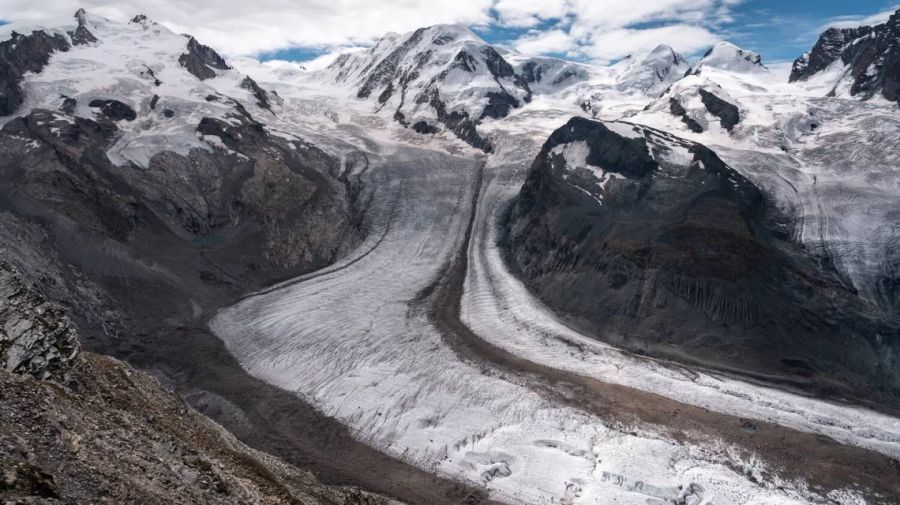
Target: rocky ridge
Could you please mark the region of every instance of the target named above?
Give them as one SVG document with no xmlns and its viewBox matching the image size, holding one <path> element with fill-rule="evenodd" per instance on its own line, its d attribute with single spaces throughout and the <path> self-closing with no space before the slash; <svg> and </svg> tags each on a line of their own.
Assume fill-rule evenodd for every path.
<svg viewBox="0 0 900 505">
<path fill-rule="evenodd" d="M 885 315 L 857 297 L 835 271 L 790 240 L 790 223 L 751 182 L 723 163 L 711 150 L 663 132 L 625 123 L 598 123 L 576 117 L 555 132 L 543 146 L 510 213 L 505 242 L 510 265 L 547 304 L 587 333 L 635 352 L 772 379 L 823 394 L 895 399 L 900 391 L 900 367 L 895 360 L 900 342 L 900 320 Z"/>
<path fill-rule="evenodd" d="M 188 406 L 179 396 L 165 390 L 157 380 L 113 358 L 80 351 L 77 332 L 61 307 L 50 304 L 5 260 L 0 263 L 0 354 L 4 366 L 0 367 L 0 420 L 0 498 L 6 503 L 132 503 L 153 504 L 236 503 L 366 505 L 397 503 L 353 488 L 324 486 L 311 475 L 244 445 L 224 429 Z"/>
<path fill-rule="evenodd" d="M 890 16 L 887 22 L 873 27 L 867 26 L 855 28 L 830 28 L 822 34 L 811 51 L 801 56 L 794 62 L 790 76 L 790 82 L 807 80 L 839 62 L 843 66 L 840 79 L 834 86 L 833 95 L 843 83 L 849 85 L 849 95 L 870 98 L 880 93 L 889 101 L 900 102 L 900 9 Z"/>
</svg>

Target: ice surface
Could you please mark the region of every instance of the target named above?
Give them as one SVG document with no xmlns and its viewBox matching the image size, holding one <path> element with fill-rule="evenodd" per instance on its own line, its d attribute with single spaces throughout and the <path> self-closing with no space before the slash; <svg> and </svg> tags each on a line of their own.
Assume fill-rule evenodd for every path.
<svg viewBox="0 0 900 505">
<path fill-rule="evenodd" d="M 221 312 L 211 325 L 242 365 L 255 376 L 293 392 L 350 426 L 359 439 L 418 466 L 485 486 L 496 498 L 515 503 L 664 503 L 691 489 L 702 490 L 702 503 L 809 503 L 812 499 L 802 483 L 780 482 L 759 486 L 728 465 L 736 462 L 750 474 L 760 471 L 759 461 L 742 461 L 727 444 L 717 442 L 701 447 L 679 443 L 646 426 L 618 426 L 542 398 L 517 379 L 462 361 L 415 302 L 418 293 L 429 285 L 462 241 L 477 163 L 469 153 L 459 158 L 429 149 L 394 146 L 386 156 L 369 153 L 371 164 L 365 179 L 375 190 L 372 233 L 356 254 L 325 270 L 269 290 Z M 495 168 L 487 168 L 491 181 L 481 196 L 476 243 L 470 256 L 475 267 L 467 280 L 464 316 L 481 337 L 532 358 L 535 350 L 546 351 L 551 365 L 582 372 L 596 366 L 607 379 L 645 381 L 659 389 L 676 384 L 685 400 L 699 393 L 713 409 L 730 394 L 674 376 L 674 372 L 643 365 L 621 375 L 611 370 L 626 363 L 617 351 L 593 342 L 601 352 L 590 358 L 557 353 L 565 345 L 556 346 L 552 316 L 535 304 L 519 306 L 535 322 L 522 322 L 519 311 L 505 312 L 482 299 L 495 292 L 497 305 L 508 305 L 507 292 L 516 285 L 506 274 L 486 282 L 487 294 L 472 286 L 487 277 L 481 253 L 495 254 L 485 222 L 522 179 L 505 179 L 503 186 L 494 181 Z M 490 326 L 478 318 L 483 314 L 499 319 Z M 865 427 L 872 414 L 857 414 Z M 873 429 L 870 438 L 883 434 Z M 757 399 L 767 399 L 767 389 Z"/>
</svg>

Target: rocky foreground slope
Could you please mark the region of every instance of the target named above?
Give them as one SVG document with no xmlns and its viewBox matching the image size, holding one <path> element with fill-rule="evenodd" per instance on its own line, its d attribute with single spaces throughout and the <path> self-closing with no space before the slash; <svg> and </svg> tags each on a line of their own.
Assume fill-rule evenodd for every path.
<svg viewBox="0 0 900 505">
<path fill-rule="evenodd" d="M 135 503 L 152 504 L 236 503 L 299 504 L 385 504 L 393 502 L 352 488 L 327 487 L 310 474 L 243 445 L 224 429 L 187 405 L 180 397 L 164 389 L 158 381 L 120 361 L 81 350 L 77 332 L 62 308 L 47 301 L 8 263 L 0 262 L 0 353 L 0 420 L 0 498 L 6 503 Z"/>
</svg>

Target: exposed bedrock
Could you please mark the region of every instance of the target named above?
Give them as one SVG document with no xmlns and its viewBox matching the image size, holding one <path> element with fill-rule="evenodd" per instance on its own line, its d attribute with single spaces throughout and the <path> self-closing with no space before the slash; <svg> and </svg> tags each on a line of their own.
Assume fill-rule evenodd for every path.
<svg viewBox="0 0 900 505">
<path fill-rule="evenodd" d="M 719 119 L 720 123 L 726 130 L 731 131 L 741 120 L 740 112 L 737 106 L 702 88 L 698 89 L 702 102 L 709 112 Z"/>
<path fill-rule="evenodd" d="M 898 317 L 861 300 L 832 269 L 790 240 L 791 225 L 756 188 L 708 149 L 655 130 L 618 123 L 606 124 L 575 117 L 551 136 L 537 157 L 504 226 L 504 244 L 510 265 L 542 300 L 576 326 L 601 339 L 636 352 L 733 371 L 783 382 L 822 394 L 896 400 L 900 394 L 900 323 Z M 605 174 L 603 184 L 589 180 L 598 169 Z M 584 143 L 589 151 L 569 149 Z"/>
<path fill-rule="evenodd" d="M 679 117 L 684 124 L 694 133 L 703 133 L 704 129 L 703 126 L 689 115 L 684 107 L 678 99 L 670 96 L 670 111 L 674 116 Z"/>
<path fill-rule="evenodd" d="M 195 38 L 190 37 L 187 44 L 187 52 L 182 54 L 179 58 L 179 64 L 200 80 L 210 79 L 216 77 L 215 69 L 222 70 L 227 70 L 231 68 L 222 57 L 211 48 L 200 43 Z"/>
<path fill-rule="evenodd" d="M 57 51 L 68 51 L 71 46 L 64 36 L 57 34 L 50 35 L 42 31 L 33 31 L 30 35 L 25 35 L 14 32 L 9 39 L 0 43 L 0 116 L 10 115 L 22 104 L 24 97 L 20 84 L 26 72 L 39 73 L 48 62 L 51 54 Z"/>
<path fill-rule="evenodd" d="M 896 10 L 886 22 L 873 27 L 865 26 L 854 28 L 830 28 L 823 32 L 811 51 L 804 54 L 794 62 L 790 76 L 790 82 L 806 80 L 829 67 L 839 60 L 844 65 L 851 85 L 849 94 L 870 98 L 880 93 L 888 100 L 900 102 L 900 10 Z"/>
<path fill-rule="evenodd" d="M 307 503 L 335 505 L 376 505 L 396 502 L 354 488 L 326 486 L 309 473 L 246 446 L 221 427 L 191 409 L 180 396 L 164 389 L 158 380 L 115 359 L 80 351 L 78 332 L 61 306 L 48 302 L 40 290 L 3 258 L 6 252 L 0 246 L 0 390 L 3 394 L 0 404 L 0 495 L 5 503 L 147 503 L 186 504 Z"/>
<path fill-rule="evenodd" d="M 44 237 L 32 243 L 23 239 L 21 247 L 56 251 L 69 272 L 59 280 L 77 292 L 81 283 L 99 285 L 105 299 L 126 317 L 181 318 L 191 320 L 203 313 L 204 300 L 215 305 L 241 291 L 329 263 L 356 243 L 360 234 L 352 218 L 350 200 L 345 184 L 335 178 L 339 162 L 312 144 L 270 136 L 262 126 L 247 115 L 235 114 L 230 123 L 210 118 L 200 121 L 198 133 L 219 141 L 222 147 L 192 150 L 186 156 L 164 151 L 151 158 L 148 168 L 112 165 L 106 154 L 119 135 L 114 122 L 89 120 L 38 109 L 25 116 L 11 120 L 0 131 L 0 148 L 6 154 L 0 164 L 0 212 L 43 230 Z M 90 306 L 74 312 L 97 325 L 107 324 L 102 318 L 92 316 L 103 303 L 91 301 Z M 86 333 L 101 338 L 107 331 Z M 26 263 L 29 254 L 20 253 Z M 93 349 L 107 350 L 100 344 Z"/>
</svg>

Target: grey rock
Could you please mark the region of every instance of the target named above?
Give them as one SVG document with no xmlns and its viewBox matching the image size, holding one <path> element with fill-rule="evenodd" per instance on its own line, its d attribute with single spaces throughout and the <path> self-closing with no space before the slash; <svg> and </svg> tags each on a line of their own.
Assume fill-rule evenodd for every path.
<svg viewBox="0 0 900 505">
<path fill-rule="evenodd" d="M 86 13 L 84 9 L 80 9 L 75 13 L 75 17 L 78 23 L 77 28 L 69 33 L 73 45 L 86 45 L 92 43 L 98 42 L 98 40 L 88 29 L 86 25 Z"/>
<path fill-rule="evenodd" d="M 7 261 L 0 259 L 0 366 L 8 371 L 41 379 L 51 379 L 63 382 L 68 380 L 71 368 L 80 350 L 76 329 L 61 308 L 49 302 L 37 291 L 23 280 L 17 270 Z"/>
<path fill-rule="evenodd" d="M 121 120 L 132 121 L 136 119 L 136 112 L 128 105 L 118 100 L 112 99 L 98 100 L 100 99 L 89 102 L 89 106 L 93 108 L 98 108 L 105 117 L 113 121 L 119 121 Z"/>
<path fill-rule="evenodd" d="M 249 90 L 257 100 L 257 105 L 262 108 L 271 110 L 271 105 L 269 99 L 269 94 L 264 90 L 250 77 L 246 76 L 241 82 L 240 86 L 245 89 Z"/>
<path fill-rule="evenodd" d="M 70 46 L 66 38 L 59 34 L 50 35 L 43 31 L 33 31 L 29 36 L 13 32 L 10 39 L 0 43 L 0 116 L 6 116 L 12 114 L 22 103 L 24 99 L 23 92 L 20 86 L 24 74 L 28 72 L 39 73 L 48 62 L 51 54 L 57 51 L 68 51 Z"/>
<path fill-rule="evenodd" d="M 730 132 L 740 122 L 741 118 L 739 109 L 735 105 L 720 98 L 716 95 L 702 88 L 697 88 L 701 97 L 701 101 L 710 113 L 719 118 L 721 125 Z"/>
<path fill-rule="evenodd" d="M 725 164 L 708 148 L 641 126 L 642 138 L 633 139 L 620 136 L 599 123 L 576 117 L 550 137 L 536 159 L 507 220 L 504 244 L 510 266 L 546 304 L 581 330 L 632 351 L 778 381 L 821 394 L 897 402 L 900 395 L 900 319 L 897 315 L 866 302 L 829 266 L 791 240 L 792 224 L 755 186 Z M 591 148 L 586 163 L 620 175 L 599 192 L 587 173 L 566 169 L 566 159 L 551 153 L 554 146 L 582 140 Z M 688 151 L 692 159 L 687 165 L 666 161 L 666 152 L 676 147 Z"/>
<path fill-rule="evenodd" d="M 187 52 L 182 54 L 179 58 L 179 64 L 200 80 L 210 79 L 215 77 L 216 73 L 214 69 L 223 70 L 227 70 L 231 68 L 220 55 L 211 48 L 200 43 L 192 37 L 190 37 L 187 46 Z"/>
<path fill-rule="evenodd" d="M 702 133 L 704 130 L 703 126 L 691 117 L 688 114 L 678 99 L 674 97 L 670 97 L 670 111 L 674 116 L 679 117 L 684 124 L 692 131 L 696 133 Z"/>
<path fill-rule="evenodd" d="M 850 91 L 851 95 L 870 98 L 880 93 L 888 100 L 900 102 L 900 10 L 892 14 L 887 22 L 873 27 L 864 27 L 845 29 L 830 28 L 822 34 L 813 49 L 799 58 L 794 63 L 790 77 L 791 82 L 806 80 L 826 68 L 839 59 L 850 68 L 850 75 L 852 82 Z"/>
</svg>

